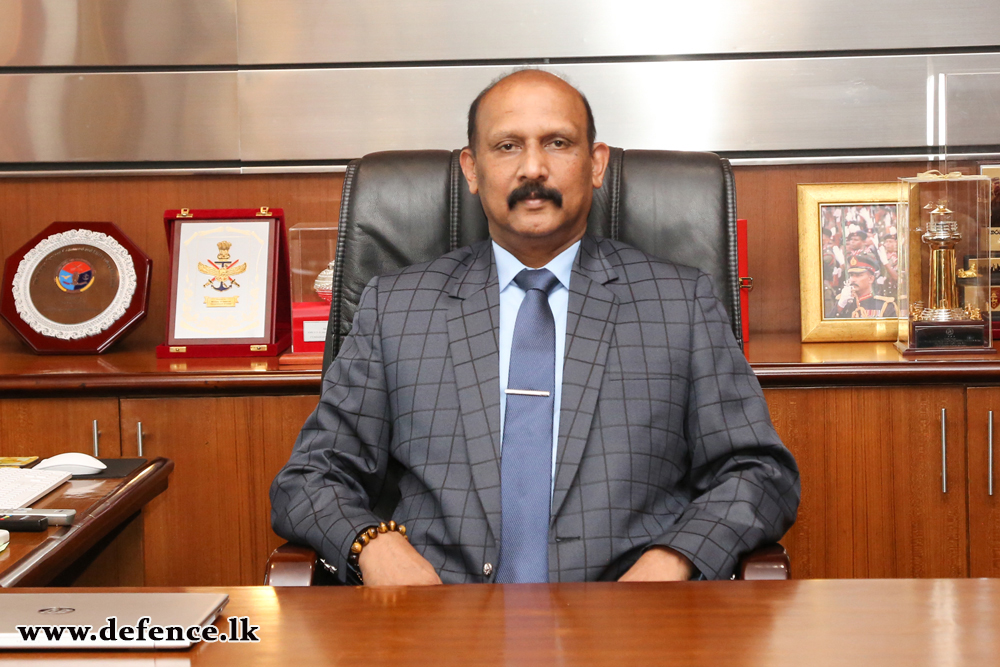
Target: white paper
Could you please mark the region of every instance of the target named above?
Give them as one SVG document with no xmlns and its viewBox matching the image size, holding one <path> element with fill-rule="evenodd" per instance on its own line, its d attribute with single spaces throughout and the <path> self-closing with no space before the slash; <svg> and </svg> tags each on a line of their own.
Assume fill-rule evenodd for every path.
<svg viewBox="0 0 1000 667">
<path fill-rule="evenodd" d="M 328 321 L 326 320 L 303 321 L 303 342 L 321 342 L 325 340 Z"/>
</svg>

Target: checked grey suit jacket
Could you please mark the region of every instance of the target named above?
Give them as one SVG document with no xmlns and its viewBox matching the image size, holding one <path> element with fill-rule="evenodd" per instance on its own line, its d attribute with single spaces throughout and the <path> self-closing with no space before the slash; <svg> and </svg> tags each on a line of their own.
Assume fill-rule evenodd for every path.
<svg viewBox="0 0 1000 667">
<path fill-rule="evenodd" d="M 740 556 L 761 544 L 778 540 L 794 521 L 800 496 L 797 466 L 775 432 L 757 380 L 738 347 L 707 274 L 655 259 L 623 243 L 589 236 L 584 236 L 571 278 L 560 425 L 549 538 L 550 581 L 614 580 L 651 545 L 666 545 L 686 555 L 706 578 L 729 578 Z M 362 294 L 350 335 L 326 375 L 319 405 L 304 426 L 289 461 L 271 485 L 272 527 L 289 541 L 311 545 L 344 578 L 349 547 L 359 531 L 380 520 L 371 511 L 391 458 L 402 465 L 401 498 L 392 518 L 406 526 L 412 545 L 434 566 L 445 583 L 491 581 L 496 572 L 501 524 L 498 330 L 499 290 L 491 245 L 488 240 L 372 280 Z"/>
</svg>

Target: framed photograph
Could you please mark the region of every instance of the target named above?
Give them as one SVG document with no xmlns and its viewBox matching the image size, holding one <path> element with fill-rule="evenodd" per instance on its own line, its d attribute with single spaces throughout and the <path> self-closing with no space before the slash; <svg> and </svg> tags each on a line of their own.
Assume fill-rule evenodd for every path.
<svg viewBox="0 0 1000 667">
<path fill-rule="evenodd" d="M 38 354 L 101 354 L 139 324 L 147 313 L 152 265 L 150 258 L 112 222 L 54 222 L 7 259 L 0 302 L 0 313 L 26 344 Z"/>
<path fill-rule="evenodd" d="M 159 357 L 275 356 L 289 345 L 291 328 L 288 289 L 288 261 L 282 210 L 260 209 L 166 211 L 165 216 L 171 262 L 171 276 L 166 343 L 156 351 Z"/>
<path fill-rule="evenodd" d="M 898 334 L 898 250 L 899 183 L 855 183 L 851 184 L 802 184 L 798 186 L 798 198 L 802 340 L 808 342 L 895 341 Z"/>
</svg>

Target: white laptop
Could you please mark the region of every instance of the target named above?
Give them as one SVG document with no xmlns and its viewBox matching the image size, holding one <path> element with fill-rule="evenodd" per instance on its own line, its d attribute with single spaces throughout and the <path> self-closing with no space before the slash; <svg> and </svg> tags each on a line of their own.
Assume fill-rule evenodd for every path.
<svg viewBox="0 0 1000 667">
<path fill-rule="evenodd" d="M 185 592 L 81 593 L 66 592 L 38 593 L 2 592 L 0 596 L 0 649 L 61 649 L 84 650 L 132 649 L 145 650 L 188 648 L 200 640 L 191 638 L 186 629 L 196 626 L 203 628 L 212 624 L 228 602 L 228 595 L 220 593 L 189 593 Z M 114 635 L 108 621 L 109 616 L 115 618 Z M 133 627 L 133 632 L 120 633 L 123 627 Z M 143 638 L 139 640 L 139 627 L 143 627 Z M 162 632 L 152 631 L 153 626 L 163 628 Z M 149 617 L 148 621 L 139 621 L 144 617 Z"/>
</svg>

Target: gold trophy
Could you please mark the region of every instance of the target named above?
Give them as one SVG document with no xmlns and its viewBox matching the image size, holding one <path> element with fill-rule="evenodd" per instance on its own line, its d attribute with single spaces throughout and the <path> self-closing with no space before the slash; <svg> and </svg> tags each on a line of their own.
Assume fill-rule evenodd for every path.
<svg viewBox="0 0 1000 667">
<path fill-rule="evenodd" d="M 941 348 L 980 347 L 984 345 L 985 327 L 980 309 L 974 303 L 960 304 L 957 276 L 956 247 L 963 238 L 958 226 L 945 200 L 935 204 L 928 204 L 925 209 L 930 211 L 930 221 L 919 239 L 930 248 L 927 303 L 913 302 L 909 308 L 912 327 L 912 341 L 917 348 Z"/>
<path fill-rule="evenodd" d="M 967 311 L 959 306 L 958 290 L 956 271 L 955 247 L 962 237 L 956 221 L 946 218 L 952 214 L 944 202 L 940 202 L 931 212 L 931 221 L 920 239 L 931 248 L 930 270 L 927 306 L 920 309 L 919 316 L 915 318 L 920 321 L 943 322 L 970 319 L 981 320 L 978 311 L 975 317 L 969 317 Z"/>
<path fill-rule="evenodd" d="M 990 300 L 989 243 L 993 229 L 989 227 L 989 177 L 931 171 L 900 179 L 899 226 L 900 251 L 898 296 L 901 307 L 896 347 L 905 356 L 953 354 L 994 354 L 990 321 Z"/>
</svg>

